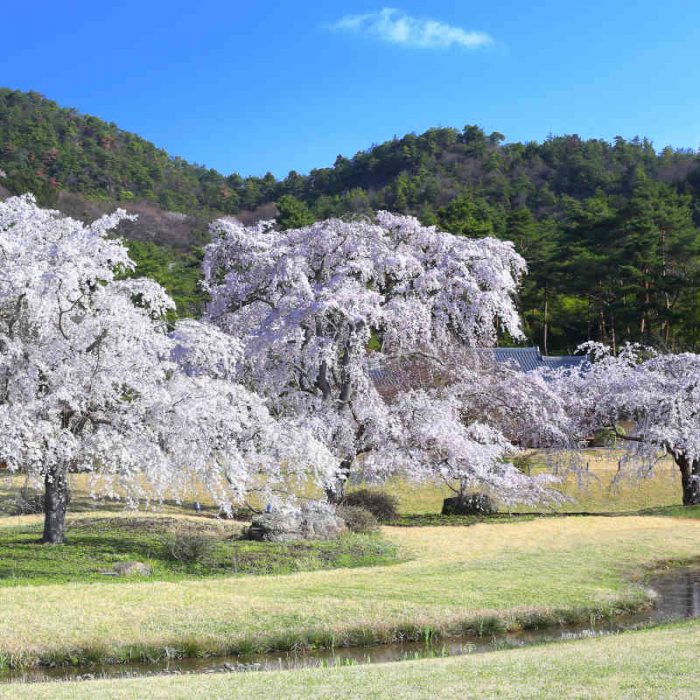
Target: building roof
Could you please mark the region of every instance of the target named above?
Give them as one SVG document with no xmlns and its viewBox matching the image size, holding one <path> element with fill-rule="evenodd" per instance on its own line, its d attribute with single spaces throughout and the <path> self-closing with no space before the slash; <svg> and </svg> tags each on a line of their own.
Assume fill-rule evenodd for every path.
<svg viewBox="0 0 700 700">
<path fill-rule="evenodd" d="M 495 360 L 500 363 L 511 363 L 524 372 L 529 372 L 543 367 L 550 369 L 569 369 L 581 367 L 588 362 L 587 356 L 583 355 L 543 356 L 537 346 L 523 348 L 493 348 L 482 351 L 492 353 Z"/>
<path fill-rule="evenodd" d="M 386 386 L 398 387 L 402 386 L 402 376 L 396 371 L 381 366 L 371 367 L 369 371 L 370 377 L 375 384 Z"/>
<path fill-rule="evenodd" d="M 470 351 L 484 357 L 494 360 L 500 364 L 507 364 L 523 372 L 531 372 L 541 368 L 555 369 L 572 369 L 582 367 L 588 363 L 588 358 L 584 355 L 544 356 L 536 346 L 521 348 L 492 348 L 474 349 Z M 416 388 L 435 385 L 436 377 L 427 365 L 417 362 L 409 362 L 400 366 L 386 366 L 379 364 L 373 366 L 370 370 L 370 375 L 375 385 L 379 389 L 388 395 L 396 394 L 404 387 Z"/>
<path fill-rule="evenodd" d="M 514 365 L 523 372 L 533 371 L 543 366 L 542 356 L 538 347 L 529 347 L 525 348 L 496 348 L 484 350 L 484 353 L 492 354 L 494 359 L 500 364 L 509 364 Z"/>
</svg>

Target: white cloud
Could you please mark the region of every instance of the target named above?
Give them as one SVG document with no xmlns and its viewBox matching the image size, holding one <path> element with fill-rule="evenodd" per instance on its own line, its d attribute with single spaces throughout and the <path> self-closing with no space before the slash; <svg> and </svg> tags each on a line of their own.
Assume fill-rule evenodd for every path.
<svg viewBox="0 0 700 700">
<path fill-rule="evenodd" d="M 431 19 L 416 18 L 394 8 L 384 8 L 379 11 L 363 14 L 345 16 L 330 26 L 335 30 L 373 35 L 386 42 L 410 47 L 428 49 L 447 49 L 455 46 L 465 49 L 475 49 L 492 43 L 492 38 L 486 33 L 468 30 L 442 22 Z"/>
</svg>

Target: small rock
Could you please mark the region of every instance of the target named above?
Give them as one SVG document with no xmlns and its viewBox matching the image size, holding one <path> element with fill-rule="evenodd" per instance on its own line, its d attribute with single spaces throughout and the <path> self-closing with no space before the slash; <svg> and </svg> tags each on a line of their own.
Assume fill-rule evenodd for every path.
<svg viewBox="0 0 700 700">
<path fill-rule="evenodd" d="M 129 561 L 125 562 L 119 562 L 113 566 L 114 573 L 119 576 L 150 576 L 152 572 L 150 567 L 142 562 L 134 561 Z"/>
<path fill-rule="evenodd" d="M 247 539 L 275 542 L 287 542 L 303 540 L 330 540 L 335 539 L 347 529 L 343 520 L 326 504 L 310 502 L 300 507 L 286 510 L 273 510 L 256 516 L 247 530 Z"/>
</svg>

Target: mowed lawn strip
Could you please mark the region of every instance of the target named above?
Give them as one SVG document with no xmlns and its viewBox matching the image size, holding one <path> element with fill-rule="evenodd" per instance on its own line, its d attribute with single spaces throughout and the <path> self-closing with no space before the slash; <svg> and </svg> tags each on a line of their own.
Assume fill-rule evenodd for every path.
<svg viewBox="0 0 700 700">
<path fill-rule="evenodd" d="M 507 524 L 479 524 L 472 527 L 383 528 L 383 535 L 413 559 L 397 565 L 301 573 L 282 576 L 257 576 L 168 582 L 98 583 L 11 587 L 3 590 L 0 606 L 0 660 L 12 664 L 55 660 L 63 662 L 110 658 L 125 659 L 162 653 L 166 646 L 183 654 L 291 647 L 302 644 L 338 644 L 385 641 L 416 628 L 458 631 L 482 623 L 498 627 L 530 621 L 565 620 L 577 613 L 614 610 L 621 601 L 631 605 L 645 600 L 645 590 L 630 583 L 627 577 L 640 575 L 648 563 L 700 556 L 700 520 L 658 517 L 582 518 L 574 517 Z"/>
<path fill-rule="evenodd" d="M 462 700 L 466 698 L 498 698 L 502 700 L 585 698 L 656 698 L 672 699 L 697 698 L 700 685 L 700 668 L 697 661 L 700 642 L 700 622 L 607 637 L 459 657 L 363 666 L 276 672 L 232 674 L 203 674 L 116 680 L 30 684 L 0 687 L 0 697 L 28 700 L 136 699 L 243 698 L 247 700 L 326 700 L 332 698 L 336 700 L 429 700 Z"/>
</svg>

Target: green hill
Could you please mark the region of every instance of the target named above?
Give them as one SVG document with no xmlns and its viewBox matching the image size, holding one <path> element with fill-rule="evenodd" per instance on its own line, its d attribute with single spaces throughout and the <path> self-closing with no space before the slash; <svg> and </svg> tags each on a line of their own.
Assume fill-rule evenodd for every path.
<svg viewBox="0 0 700 700">
<path fill-rule="evenodd" d="M 173 292 L 183 313 L 194 313 L 202 303 L 197 288 L 198 247 L 206 241 L 206 224 L 217 216 L 234 214 L 246 222 L 276 216 L 283 226 L 296 226 L 333 215 L 359 215 L 381 208 L 418 215 L 424 223 L 435 223 L 461 236 L 493 235 L 512 240 L 530 264 L 530 274 L 523 289 L 521 305 L 529 339 L 551 352 L 570 350 L 588 337 L 616 344 L 633 339 L 687 350 L 700 348 L 700 159 L 692 150 L 656 149 L 647 139 L 584 140 L 574 135 L 548 138 L 544 143 L 506 143 L 502 133 L 486 134 L 478 127 L 432 129 L 420 135 L 408 134 L 348 157 L 339 156 L 332 167 L 315 169 L 305 176 L 292 172 L 282 180 L 223 174 L 172 156 L 147 141 L 99 119 L 64 108 L 38 94 L 0 89 L 0 194 L 33 191 L 42 202 L 85 220 L 120 205 L 139 214 L 139 222 L 124 227 L 141 270 L 157 277 Z"/>
<path fill-rule="evenodd" d="M 246 204 L 245 187 L 238 187 L 238 177 L 227 178 L 217 172 L 170 155 L 137 135 L 121 130 L 114 124 L 64 108 L 38 94 L 0 89 L 0 158 L 5 172 L 4 185 L 12 192 L 31 190 L 46 203 L 56 202 L 58 193 L 68 191 L 95 198 L 106 198 L 127 203 L 139 200 L 147 200 L 165 209 L 187 213 L 200 210 L 233 213 Z"/>
</svg>

